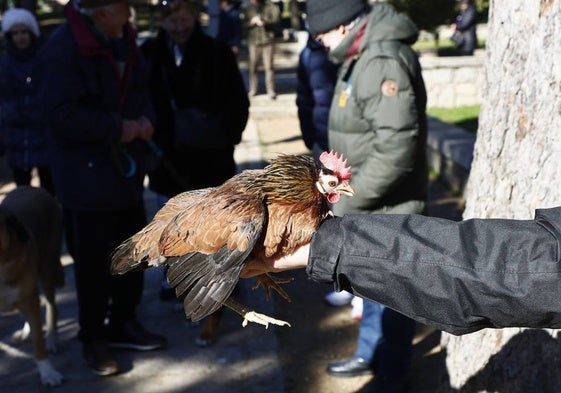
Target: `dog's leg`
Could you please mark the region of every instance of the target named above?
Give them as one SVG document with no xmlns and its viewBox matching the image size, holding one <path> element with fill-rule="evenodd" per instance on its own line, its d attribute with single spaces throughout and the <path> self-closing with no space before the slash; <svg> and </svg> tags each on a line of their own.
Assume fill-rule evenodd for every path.
<svg viewBox="0 0 561 393">
<path fill-rule="evenodd" d="M 63 376 L 54 368 L 48 359 L 45 344 L 45 340 L 43 334 L 41 319 L 41 313 L 39 296 L 33 296 L 19 304 L 19 308 L 25 318 L 29 323 L 31 332 L 31 336 L 35 359 L 41 379 L 42 384 L 46 386 L 56 386 L 61 384 L 63 380 Z"/>
<path fill-rule="evenodd" d="M 55 289 L 52 285 L 50 288 L 44 288 L 44 292 L 46 301 L 46 333 L 45 337 L 46 343 L 46 347 L 47 351 L 53 353 L 57 352 L 58 342 L 57 322 L 58 318 L 58 312 L 55 301 Z"/>
</svg>

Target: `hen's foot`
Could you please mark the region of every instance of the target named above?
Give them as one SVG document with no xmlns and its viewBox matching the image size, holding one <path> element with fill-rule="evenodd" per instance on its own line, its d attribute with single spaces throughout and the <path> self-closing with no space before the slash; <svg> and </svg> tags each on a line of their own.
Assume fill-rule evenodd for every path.
<svg viewBox="0 0 561 393">
<path fill-rule="evenodd" d="M 285 299 L 290 302 L 291 300 L 287 292 L 279 285 L 284 284 L 291 282 L 294 278 L 287 278 L 275 277 L 266 273 L 258 276 L 256 282 L 251 289 L 255 289 L 262 285 L 266 293 L 267 299 L 271 298 L 270 297 L 270 290 L 272 289 L 274 290 Z"/>
</svg>

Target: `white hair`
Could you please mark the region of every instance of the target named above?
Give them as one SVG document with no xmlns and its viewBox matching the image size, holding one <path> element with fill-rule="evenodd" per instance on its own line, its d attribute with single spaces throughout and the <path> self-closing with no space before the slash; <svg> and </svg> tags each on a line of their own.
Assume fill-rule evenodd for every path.
<svg viewBox="0 0 561 393">
<path fill-rule="evenodd" d="M 80 7 L 79 2 L 75 1 L 73 3 L 75 8 L 79 13 L 88 17 L 92 17 L 93 16 L 100 10 L 104 10 L 108 12 L 114 12 L 114 4 L 109 4 L 97 7 L 87 8 Z"/>
</svg>

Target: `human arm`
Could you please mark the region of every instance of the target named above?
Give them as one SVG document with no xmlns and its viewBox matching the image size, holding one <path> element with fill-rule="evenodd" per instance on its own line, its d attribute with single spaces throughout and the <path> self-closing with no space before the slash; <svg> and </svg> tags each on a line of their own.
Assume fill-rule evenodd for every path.
<svg viewBox="0 0 561 393">
<path fill-rule="evenodd" d="M 315 129 L 313 121 L 313 109 L 315 104 L 312 89 L 310 85 L 309 63 L 311 48 L 305 47 L 299 55 L 299 61 L 297 69 L 296 102 L 301 133 L 304 142 L 307 148 L 311 150 L 315 140 Z"/>
<path fill-rule="evenodd" d="M 350 215 L 325 221 L 315 235 L 310 246 L 306 273 L 315 281 L 334 284 L 335 290 L 347 290 L 358 296 L 381 303 L 420 322 L 454 334 L 465 334 L 484 328 L 503 327 L 561 328 L 561 304 L 558 300 L 561 289 L 560 249 L 561 241 L 561 208 L 537 210 L 535 220 L 474 219 L 459 222 L 417 215 Z M 280 265 L 268 264 L 276 269 L 300 267 L 301 263 L 283 261 Z"/>
<path fill-rule="evenodd" d="M 302 135 L 306 146 L 311 150 L 315 142 L 322 150 L 328 150 L 328 128 L 329 112 L 333 95 L 337 74 L 337 66 L 330 61 L 323 47 L 314 47 L 309 43 L 307 47 L 301 53 L 298 69 L 297 100 L 298 113 Z"/>
<path fill-rule="evenodd" d="M 223 122 L 228 128 L 231 141 L 234 144 L 238 144 L 242 138 L 242 134 L 246 127 L 249 116 L 249 108 L 250 104 L 245 85 L 234 54 L 227 46 L 220 43 L 215 43 L 219 45 L 220 61 L 215 66 L 215 71 L 220 77 L 221 83 L 217 84 L 217 90 L 215 94 L 222 99 L 215 100 L 215 105 L 219 101 L 223 112 Z"/>
<path fill-rule="evenodd" d="M 135 76 L 124 76 L 127 83 L 119 85 L 119 79 L 115 74 L 115 69 L 110 61 L 92 61 L 92 58 L 81 54 L 76 46 L 68 27 L 55 31 L 37 60 L 41 70 L 41 82 L 40 94 L 45 116 L 50 122 L 53 134 L 75 143 L 86 143 L 105 141 L 115 142 L 132 140 L 138 138 L 147 139 L 151 133 L 153 113 L 148 96 L 138 93 L 138 87 L 144 84 Z M 141 59 L 137 59 L 135 68 L 145 66 Z"/>
</svg>

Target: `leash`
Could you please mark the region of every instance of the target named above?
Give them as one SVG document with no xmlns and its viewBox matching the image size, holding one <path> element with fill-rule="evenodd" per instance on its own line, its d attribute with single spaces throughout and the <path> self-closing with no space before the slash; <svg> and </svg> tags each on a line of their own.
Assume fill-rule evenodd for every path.
<svg viewBox="0 0 561 393">
<path fill-rule="evenodd" d="M 181 175 L 180 173 L 174 165 L 164 154 L 161 148 L 151 139 L 146 142 L 149 148 L 160 161 L 163 166 L 173 178 L 176 183 L 185 191 L 192 189 L 189 185 L 188 179 Z"/>
</svg>

